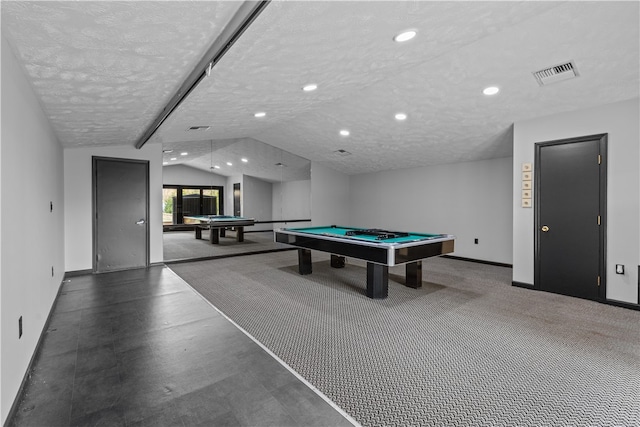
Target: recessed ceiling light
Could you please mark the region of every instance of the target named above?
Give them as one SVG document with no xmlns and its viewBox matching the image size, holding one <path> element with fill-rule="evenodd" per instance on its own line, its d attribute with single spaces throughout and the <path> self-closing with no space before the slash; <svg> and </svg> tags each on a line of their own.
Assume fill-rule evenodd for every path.
<svg viewBox="0 0 640 427">
<path fill-rule="evenodd" d="M 500 89 L 498 87 L 492 86 L 490 87 L 488 87 L 483 90 L 483 94 L 488 95 L 494 95 L 498 93 Z"/>
<path fill-rule="evenodd" d="M 414 30 L 410 30 L 400 33 L 394 37 L 394 41 L 399 42 L 404 42 L 410 40 L 416 36 L 417 32 Z"/>
<path fill-rule="evenodd" d="M 404 113 L 398 113 L 395 115 L 395 119 L 399 121 L 402 121 L 407 119 L 407 115 Z"/>
<path fill-rule="evenodd" d="M 183 152 L 182 151 L 181 156 L 185 156 L 188 155 L 188 152 Z"/>
<path fill-rule="evenodd" d="M 215 165 L 214 164 L 214 169 L 219 169 L 220 167 L 221 166 Z"/>
<path fill-rule="evenodd" d="M 313 91 L 317 89 L 317 85 L 315 84 L 309 84 L 305 86 L 304 85 L 303 90 L 308 92 L 310 91 Z"/>
<path fill-rule="evenodd" d="M 266 113 L 264 112 L 258 112 L 253 115 L 258 118 L 265 117 L 266 115 Z"/>
<path fill-rule="evenodd" d="M 171 153 L 175 150 L 169 149 L 165 150 L 163 150 L 163 153 Z"/>
<path fill-rule="evenodd" d="M 174 161 L 178 159 L 174 157 L 169 160 Z"/>
<path fill-rule="evenodd" d="M 248 159 L 244 158 L 242 158 L 241 161 L 245 163 L 249 162 L 248 161 Z"/>
<path fill-rule="evenodd" d="M 350 134 L 351 133 L 347 130 L 340 130 L 340 135 L 345 136 L 349 136 Z"/>
<path fill-rule="evenodd" d="M 163 162 L 163 165 L 168 165 L 168 162 Z"/>
<path fill-rule="evenodd" d="M 232 166 L 232 163 L 230 162 L 225 163 L 229 166 Z"/>
</svg>

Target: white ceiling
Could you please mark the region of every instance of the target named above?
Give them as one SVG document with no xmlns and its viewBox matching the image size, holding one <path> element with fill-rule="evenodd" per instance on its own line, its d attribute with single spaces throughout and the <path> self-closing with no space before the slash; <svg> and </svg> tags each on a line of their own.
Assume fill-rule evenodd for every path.
<svg viewBox="0 0 640 427">
<path fill-rule="evenodd" d="M 168 163 L 185 164 L 208 170 L 214 162 L 225 162 L 253 144 L 261 147 L 263 153 L 253 157 L 242 172 L 259 177 L 271 170 L 280 155 L 269 156 L 260 141 L 348 174 L 510 156 L 512 122 L 634 98 L 640 96 L 640 2 L 626 2 L 508 2 L 410 1 L 272 1 L 216 66 L 152 137 L 151 142 L 162 142 L 165 148 L 191 153 Z M 206 52 L 242 3 L 229 1 L 207 2 L 24 2 L 2 1 L 2 30 L 25 68 L 63 147 L 121 144 L 133 146 Z M 580 77 L 540 87 L 531 73 L 570 60 L 574 61 Z M 410 28 L 418 31 L 417 37 L 403 45 L 392 41 L 393 35 Z M 482 94 L 482 89 L 490 85 L 500 86 L 500 93 L 490 98 Z M 300 88 L 307 83 L 319 84 L 315 92 L 303 92 Z M 408 115 L 407 121 L 396 122 L 394 114 L 401 111 Z M 215 172 L 229 176 L 239 170 L 221 168 Z M 189 126 L 211 126 L 207 131 L 189 131 Z M 252 114 L 264 110 L 267 116 L 258 120 Z M 347 138 L 338 134 L 342 128 L 352 132 Z M 334 153 L 341 148 L 353 154 L 345 156 Z M 253 172 L 248 166 L 263 164 Z M 211 145 L 219 147 L 212 157 Z"/>
</svg>

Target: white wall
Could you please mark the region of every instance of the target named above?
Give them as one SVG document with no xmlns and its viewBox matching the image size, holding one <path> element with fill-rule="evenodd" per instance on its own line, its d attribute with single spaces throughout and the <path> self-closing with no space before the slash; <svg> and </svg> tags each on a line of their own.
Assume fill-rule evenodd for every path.
<svg viewBox="0 0 640 427">
<path fill-rule="evenodd" d="M 273 184 L 273 218 L 277 220 L 280 219 L 311 219 L 311 180 L 301 180 Z"/>
<path fill-rule="evenodd" d="M 355 226 L 430 233 L 446 233 L 456 235 L 454 255 L 469 258 L 510 264 L 512 260 L 512 208 L 512 158 L 502 158 L 481 161 L 414 168 L 351 176 L 350 223 Z M 474 244 L 474 238 L 479 238 L 479 244 Z"/>
<path fill-rule="evenodd" d="M 312 162 L 311 167 L 311 217 L 313 226 L 334 225 L 340 225 L 347 226 L 351 225 L 349 213 L 349 176 L 327 167 L 317 162 Z"/>
<path fill-rule="evenodd" d="M 65 271 L 89 270 L 93 268 L 92 257 L 93 252 L 92 209 L 92 156 L 145 160 L 149 160 L 149 184 L 150 210 L 148 219 L 150 230 L 150 263 L 163 262 L 162 221 L 162 144 L 156 144 L 146 143 L 140 151 L 132 146 L 76 148 L 64 149 L 64 191 L 65 215 L 64 219 L 65 227 Z"/>
<path fill-rule="evenodd" d="M 1 61 L 1 156 L 0 179 L 3 210 L 0 225 L 2 239 L 0 245 L 2 270 L 0 274 L 1 290 L 1 367 L 0 412 L 3 425 L 16 396 L 62 281 L 64 272 L 63 221 L 64 215 L 63 192 L 63 151 L 33 91 L 6 40 L 2 36 Z M 23 336 L 18 340 L 18 319 L 21 315 L 23 319 Z M 50 213 L 50 202 L 54 204 Z"/>
<path fill-rule="evenodd" d="M 163 166 L 162 171 L 162 179 L 163 185 L 183 185 L 206 186 L 226 186 L 226 177 L 220 175 L 184 165 L 173 165 L 171 166 Z"/>
<path fill-rule="evenodd" d="M 631 303 L 638 303 L 638 266 L 640 262 L 640 178 L 638 165 L 640 161 L 640 122 L 639 99 L 635 98 L 628 101 L 516 123 L 514 127 L 514 182 L 520 182 L 520 165 L 524 162 L 534 162 L 534 148 L 536 142 L 541 142 L 608 132 L 607 223 L 607 262 L 606 267 L 607 299 Z M 534 284 L 534 209 L 520 208 L 520 187 L 514 184 L 513 193 L 513 216 L 514 220 L 513 237 L 513 280 L 521 283 Z M 625 275 L 615 274 L 615 264 L 625 264 Z"/>
<path fill-rule="evenodd" d="M 2 289 L 2 246 L 1 242 L 3 241 L 2 236 L 2 187 L 2 146 L 0 143 L 0 289 Z M 4 407 L 2 397 L 2 387 L 0 386 L 0 423 L 4 424 L 5 418 L 6 418 L 4 410 L 2 408 Z M 2 379 L 2 339 L 0 339 L 0 384 L 3 384 Z M 0 331 L 3 323 L 2 318 L 2 293 L 0 290 Z M 1 39 L 3 51 L 9 47 L 5 45 L 4 38 Z M 3 108 L 0 105 L 0 116 Z M 1 141 L 3 135 L 0 135 L 0 141 Z M 5 335 L 3 332 L 2 334 L 3 338 Z M 0 71 L 0 75 L 4 73 Z"/>
<path fill-rule="evenodd" d="M 243 203 L 243 208 L 242 212 L 243 216 L 256 219 L 256 221 L 270 221 L 272 218 L 272 198 L 273 190 L 272 183 L 250 176 L 244 175 L 243 179 L 243 183 L 241 187 L 241 192 Z M 272 229 L 272 224 L 258 224 L 247 229 L 247 231 L 268 230 Z"/>
</svg>

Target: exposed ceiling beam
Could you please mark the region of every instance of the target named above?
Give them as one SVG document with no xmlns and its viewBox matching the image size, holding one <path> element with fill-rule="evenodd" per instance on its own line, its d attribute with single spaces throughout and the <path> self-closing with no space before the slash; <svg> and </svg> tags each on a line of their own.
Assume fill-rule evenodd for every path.
<svg viewBox="0 0 640 427">
<path fill-rule="evenodd" d="M 203 78 L 210 74 L 211 70 L 224 55 L 258 16 L 270 2 L 270 0 L 265 0 L 261 1 L 245 1 L 211 46 L 168 103 L 157 118 L 153 121 L 139 140 L 135 143 L 135 148 L 140 149 L 153 135 L 162 124 L 200 82 Z"/>
</svg>

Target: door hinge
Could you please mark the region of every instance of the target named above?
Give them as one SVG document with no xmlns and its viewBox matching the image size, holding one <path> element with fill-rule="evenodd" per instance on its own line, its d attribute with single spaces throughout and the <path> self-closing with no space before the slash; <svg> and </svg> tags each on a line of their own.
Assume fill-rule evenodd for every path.
<svg viewBox="0 0 640 427">
<path fill-rule="evenodd" d="M 600 287 L 601 283 L 601 278 L 598 274 L 597 279 L 597 286 Z"/>
<path fill-rule="evenodd" d="M 597 223 L 600 227 L 601 223 L 601 217 L 599 214 L 597 217 Z"/>
<path fill-rule="evenodd" d="M 602 161 L 601 156 L 599 153 L 598 158 L 598 163 L 600 166 L 601 163 L 601 159 Z"/>
</svg>

